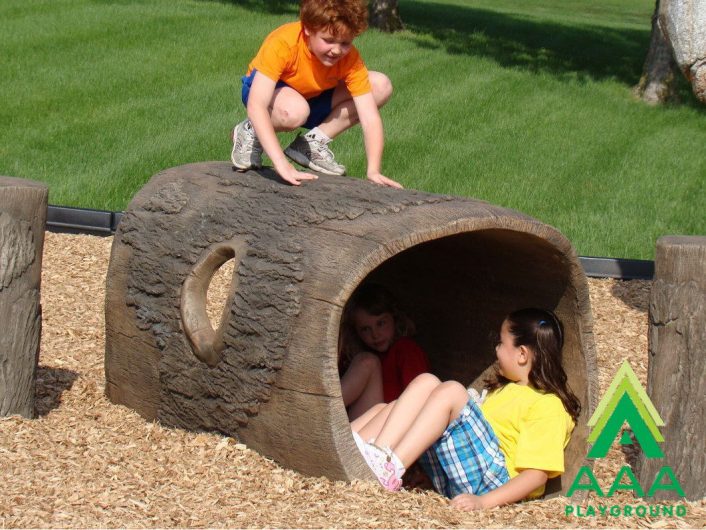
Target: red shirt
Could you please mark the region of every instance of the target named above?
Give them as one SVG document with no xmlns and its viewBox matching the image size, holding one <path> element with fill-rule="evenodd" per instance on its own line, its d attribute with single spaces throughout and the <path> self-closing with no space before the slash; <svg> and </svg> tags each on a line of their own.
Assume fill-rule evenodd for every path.
<svg viewBox="0 0 706 530">
<path fill-rule="evenodd" d="M 418 375 L 429 371 L 429 363 L 425 352 L 412 340 L 406 337 L 400 337 L 389 349 L 386 353 L 380 355 L 382 368 L 383 388 L 384 401 L 388 403 L 398 398 L 410 382 Z"/>
</svg>

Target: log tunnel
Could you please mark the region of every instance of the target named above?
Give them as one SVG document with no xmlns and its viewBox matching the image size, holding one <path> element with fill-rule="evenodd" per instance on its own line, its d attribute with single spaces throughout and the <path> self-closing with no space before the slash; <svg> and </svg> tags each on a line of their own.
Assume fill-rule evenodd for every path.
<svg viewBox="0 0 706 530">
<path fill-rule="evenodd" d="M 324 177 L 296 188 L 285 184 L 269 171 L 237 173 L 225 162 L 207 162 L 178 167 L 158 173 L 134 198 L 125 213 L 113 243 L 106 293 L 106 394 L 113 402 L 131 407 L 146 418 L 184 429 L 216 431 L 234 436 L 262 454 L 302 473 L 344 480 L 373 477 L 355 448 L 342 399 L 337 367 L 337 345 L 342 311 L 352 292 L 366 279 L 387 285 L 417 325 L 416 339 L 428 352 L 433 372 L 443 379 L 452 378 L 477 387 L 495 360 L 491 334 L 509 311 L 531 305 L 554 309 L 565 324 L 565 366 L 570 382 L 584 409 L 566 452 L 565 483 L 555 482 L 547 491 L 567 490 L 569 481 L 586 461 L 586 421 L 595 405 L 598 388 L 592 320 L 586 279 L 570 242 L 555 229 L 518 212 L 476 200 L 380 187 L 348 177 Z M 215 270 L 230 258 L 236 262 L 220 328 L 212 329 L 205 312 L 205 293 Z"/>
</svg>

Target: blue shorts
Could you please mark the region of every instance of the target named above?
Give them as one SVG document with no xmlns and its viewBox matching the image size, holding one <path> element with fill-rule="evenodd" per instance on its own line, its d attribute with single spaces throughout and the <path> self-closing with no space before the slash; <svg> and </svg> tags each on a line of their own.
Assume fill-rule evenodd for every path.
<svg viewBox="0 0 706 530">
<path fill-rule="evenodd" d="M 457 418 L 452 421 L 442 435 L 420 458 L 420 462 L 431 479 L 437 491 L 451 498 L 463 493 L 482 495 L 504 484 L 510 480 L 505 464 L 504 456 L 500 450 L 498 439 L 473 398 L 469 400 Z"/>
<path fill-rule="evenodd" d="M 332 110 L 332 101 L 335 88 L 326 90 L 318 95 L 306 100 L 309 105 L 310 111 L 307 121 L 301 126 L 307 129 L 311 129 L 321 124 L 328 116 Z M 247 108 L 247 103 L 253 79 L 257 70 L 254 68 L 250 74 L 242 77 L 242 85 L 241 98 L 243 103 Z M 282 81 L 277 81 L 276 88 L 284 87 L 289 85 Z"/>
</svg>

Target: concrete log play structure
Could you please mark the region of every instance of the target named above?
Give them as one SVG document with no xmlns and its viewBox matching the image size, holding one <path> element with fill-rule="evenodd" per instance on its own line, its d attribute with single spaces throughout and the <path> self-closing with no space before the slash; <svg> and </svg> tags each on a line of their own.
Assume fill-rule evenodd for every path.
<svg viewBox="0 0 706 530">
<path fill-rule="evenodd" d="M 224 161 L 179 166 L 157 174 L 135 197 L 124 214 L 113 243 L 106 293 L 106 392 L 111 401 L 131 407 L 146 418 L 186 429 L 216 431 L 234 436 L 262 454 L 303 473 L 337 479 L 373 478 L 354 444 L 342 398 L 337 365 L 337 349 L 342 311 L 352 292 L 366 279 L 387 285 L 419 328 L 415 339 L 427 350 L 434 374 L 478 386 L 496 359 L 491 334 L 509 311 L 530 305 L 554 309 L 565 324 L 565 368 L 584 410 L 566 452 L 565 484 L 554 483 L 554 491 L 567 488 L 586 456 L 586 420 L 597 400 L 597 370 L 587 280 L 569 241 L 555 229 L 518 212 L 476 200 L 386 188 L 348 177 L 324 177 L 297 187 L 285 184 L 271 171 L 237 173 Z M 206 314 L 206 291 L 215 270 L 230 258 L 236 261 L 220 327 L 214 330 Z"/>
<path fill-rule="evenodd" d="M 35 417 L 35 385 L 41 334 L 41 322 L 40 289 L 45 225 L 47 214 L 48 188 L 42 183 L 11 177 L 0 176 L 0 324 L 3 328 L 0 332 L 0 417 L 17 414 L 30 418 Z"/>
<path fill-rule="evenodd" d="M 706 430 L 706 410 L 703 397 L 706 386 L 706 236 L 664 236 L 656 242 L 655 277 L 651 292 L 649 311 L 649 353 L 647 391 L 665 424 L 661 430 L 665 440 L 663 447 L 665 459 L 650 459 L 640 452 L 639 476 L 642 483 L 650 483 L 663 465 L 671 465 L 688 499 L 697 500 L 706 496 L 706 454 L 703 449 Z M 662 490 L 657 492 L 657 499 L 676 499 L 676 493 Z"/>
</svg>

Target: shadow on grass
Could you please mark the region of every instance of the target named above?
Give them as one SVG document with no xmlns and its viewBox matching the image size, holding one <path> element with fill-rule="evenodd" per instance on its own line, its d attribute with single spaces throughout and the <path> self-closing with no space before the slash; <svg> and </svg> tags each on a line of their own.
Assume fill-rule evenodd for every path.
<svg viewBox="0 0 706 530">
<path fill-rule="evenodd" d="M 536 73 L 548 73 L 559 79 L 574 81 L 602 80 L 613 79 L 629 86 L 635 86 L 639 81 L 649 46 L 650 34 L 650 19 L 645 19 L 645 29 L 614 28 L 595 25 L 561 24 L 556 22 L 533 20 L 522 16 L 471 7 L 416 0 L 402 0 L 399 5 L 400 15 L 409 32 L 394 37 L 408 39 L 421 48 L 443 49 L 450 54 L 471 56 L 491 59 L 503 67 L 521 69 Z M 298 0 L 202 0 L 216 1 L 270 14 L 298 14 Z M 679 102 L 669 106 L 686 105 L 702 112 L 706 109 L 694 96 L 687 81 L 680 78 L 677 88 Z"/>
<path fill-rule="evenodd" d="M 298 14 L 299 8 L 299 0 L 199 0 L 202 1 L 208 1 L 237 6 L 253 11 L 270 14 Z"/>
<path fill-rule="evenodd" d="M 598 79 L 613 78 L 634 85 L 639 79 L 649 43 L 649 19 L 644 30 L 619 29 L 596 26 L 563 25 L 553 22 L 543 22 L 489 10 L 416 0 L 403 0 L 399 7 L 403 21 L 410 32 L 400 36 L 426 48 L 443 48 L 449 53 L 491 58 L 504 67 L 518 67 L 537 72 L 547 72 L 558 75 L 569 73 Z M 298 13 L 298 0 L 205 0 L 229 4 L 260 12 L 273 14 Z"/>
<path fill-rule="evenodd" d="M 61 403 L 61 397 L 64 392 L 70 390 L 78 376 L 77 372 L 70 370 L 55 368 L 50 368 L 39 366 L 37 370 L 35 393 L 35 408 L 37 417 L 42 417 L 48 414 L 52 410 L 58 408 Z"/>
<path fill-rule="evenodd" d="M 400 15 L 411 35 L 404 36 L 423 48 L 443 48 L 449 54 L 460 54 L 491 59 L 503 67 L 520 69 L 536 73 L 548 73 L 559 79 L 578 81 L 613 79 L 629 86 L 635 86 L 639 81 L 649 46 L 651 28 L 649 19 L 645 21 L 645 29 L 614 28 L 594 25 L 564 25 L 556 22 L 532 20 L 522 16 L 469 7 L 414 0 L 400 1 Z M 697 100 L 685 78 L 681 75 L 677 82 L 677 101 L 664 106 L 688 106 L 700 112 L 706 112 L 706 107 Z"/>
<path fill-rule="evenodd" d="M 411 0 L 400 4 L 401 16 L 407 27 L 414 34 L 411 38 L 420 46 L 433 47 L 437 44 L 451 54 L 461 54 L 490 58 L 505 67 L 520 68 L 536 72 L 546 72 L 561 77 L 565 74 L 571 74 L 571 78 L 615 79 L 630 85 L 638 83 L 648 48 L 650 33 L 648 20 L 646 30 L 639 30 L 596 26 L 564 25 L 555 22 L 530 20 L 521 16 L 481 9 Z"/>
</svg>

